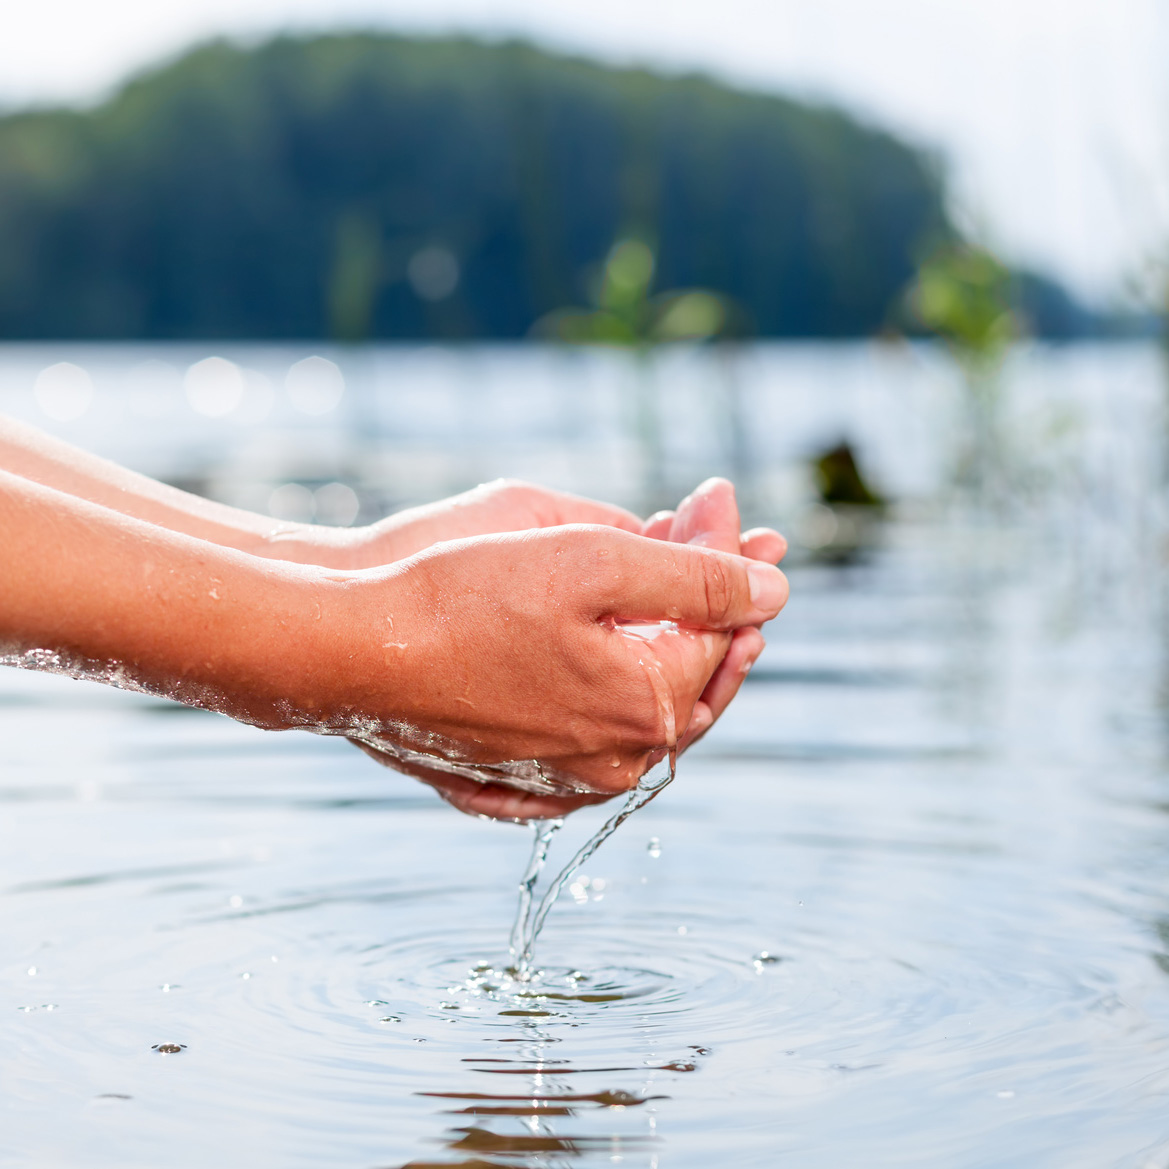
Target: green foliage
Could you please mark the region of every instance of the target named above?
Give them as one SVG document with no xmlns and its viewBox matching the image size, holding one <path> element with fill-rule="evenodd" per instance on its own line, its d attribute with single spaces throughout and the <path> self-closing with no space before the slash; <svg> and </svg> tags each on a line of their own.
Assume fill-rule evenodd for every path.
<svg viewBox="0 0 1169 1169">
<path fill-rule="evenodd" d="M 997 364 L 1009 344 L 1020 332 L 1018 320 L 1010 305 L 1012 274 L 989 250 L 971 244 L 949 243 L 933 252 L 919 267 L 909 295 L 913 313 L 923 326 L 945 339 L 967 367 L 985 367 Z"/>
<path fill-rule="evenodd" d="M 486 45 L 466 39 L 349 35 L 276 39 L 253 49 L 212 42 L 133 82 L 92 111 L 40 110 L 0 118 L 0 337 L 440 338 L 525 336 L 534 322 L 562 305 L 592 302 L 629 344 L 652 327 L 662 336 L 707 336 L 729 304 L 736 305 L 736 329 L 768 335 L 848 336 L 876 331 L 913 270 L 913 253 L 921 238 L 946 231 L 939 179 L 919 153 L 837 112 L 731 88 L 700 77 L 664 78 L 642 70 L 607 68 L 514 43 Z M 653 239 L 657 288 L 708 289 L 659 302 L 625 259 L 604 261 L 613 239 Z M 454 258 L 453 281 L 421 283 L 411 275 L 411 260 L 427 250 Z M 605 289 L 591 296 L 602 264 Z"/>
<path fill-rule="evenodd" d="M 604 344 L 637 348 L 669 342 L 707 340 L 719 334 L 728 320 L 728 307 L 725 298 L 706 290 L 676 290 L 650 297 L 656 260 L 650 247 L 639 239 L 627 239 L 617 242 L 605 261 L 596 310 L 566 309 L 554 312 L 536 324 L 535 333 L 578 344 Z"/>
</svg>

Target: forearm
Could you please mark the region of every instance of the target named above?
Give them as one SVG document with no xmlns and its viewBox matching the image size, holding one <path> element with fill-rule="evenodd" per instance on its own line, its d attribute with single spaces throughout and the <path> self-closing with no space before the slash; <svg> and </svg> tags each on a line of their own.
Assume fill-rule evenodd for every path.
<svg viewBox="0 0 1169 1169">
<path fill-rule="evenodd" d="M 288 523 L 202 498 L 129 470 L 6 417 L 0 416 L 0 469 L 10 473 L 147 523 L 260 557 L 346 568 L 352 559 L 351 549 L 361 538 L 349 530 Z"/>
<path fill-rule="evenodd" d="M 270 728 L 294 725 L 329 701 L 335 687 L 318 614 L 330 584 L 319 570 L 259 559 L 147 523 L 0 470 L 0 653 L 17 664 L 47 666 L 165 695 Z"/>
</svg>

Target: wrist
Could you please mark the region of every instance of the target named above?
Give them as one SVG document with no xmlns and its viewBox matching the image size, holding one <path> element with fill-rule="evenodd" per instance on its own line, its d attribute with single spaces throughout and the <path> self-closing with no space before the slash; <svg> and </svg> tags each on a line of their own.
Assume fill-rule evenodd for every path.
<svg viewBox="0 0 1169 1169">
<path fill-rule="evenodd" d="M 419 721 L 421 708 L 413 699 L 427 688 L 427 669 L 419 670 L 419 663 L 433 664 L 434 632 L 427 617 L 419 613 L 415 564 L 347 571 L 318 568 L 299 571 L 292 587 L 306 598 L 297 608 L 310 611 L 307 625 L 298 635 L 303 647 L 286 647 L 289 674 L 300 679 L 300 696 L 296 701 L 296 711 L 288 725 L 303 725 L 304 716 L 336 733 L 366 732 L 375 734 Z"/>
<path fill-rule="evenodd" d="M 372 562 L 367 557 L 367 546 L 370 542 L 371 527 L 351 528 L 340 528 L 300 523 L 282 523 L 259 537 L 254 546 L 244 549 L 251 554 L 266 559 L 336 570 L 353 570 L 371 566 Z"/>
</svg>

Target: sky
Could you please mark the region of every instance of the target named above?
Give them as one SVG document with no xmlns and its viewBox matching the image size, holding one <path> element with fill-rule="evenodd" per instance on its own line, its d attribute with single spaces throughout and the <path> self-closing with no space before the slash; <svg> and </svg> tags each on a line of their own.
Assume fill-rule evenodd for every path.
<svg viewBox="0 0 1169 1169">
<path fill-rule="evenodd" d="M 1052 272 L 1093 303 L 1107 303 L 1123 295 L 1169 256 L 1169 0 L 564 0 L 147 0 L 6 0 L 0 23 L 0 102 L 8 106 L 98 100 L 128 75 L 216 34 L 254 40 L 277 31 L 373 27 L 425 32 L 464 31 L 495 37 L 517 34 L 550 46 L 617 62 L 635 62 L 673 71 L 698 69 L 741 85 L 833 102 L 938 153 L 948 167 L 958 220 L 1011 260 Z"/>
</svg>

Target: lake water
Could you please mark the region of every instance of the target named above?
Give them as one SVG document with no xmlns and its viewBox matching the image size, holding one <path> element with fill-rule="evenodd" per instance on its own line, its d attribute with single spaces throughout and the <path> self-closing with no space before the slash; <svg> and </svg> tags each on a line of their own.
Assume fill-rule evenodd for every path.
<svg viewBox="0 0 1169 1169">
<path fill-rule="evenodd" d="M 737 702 L 703 743 L 682 759 L 677 780 L 592 857 L 551 915 L 535 955 L 543 976 L 526 995 L 500 976 L 530 831 L 460 817 L 428 791 L 332 739 L 261 732 L 143 696 L 7 669 L 0 679 L 0 1161 L 29 1167 L 510 1167 L 913 1166 L 1010 1169 L 1165 1169 L 1169 1164 L 1169 759 L 1165 604 L 1164 373 L 1152 347 L 1022 351 L 1011 365 L 1005 413 L 1014 443 L 1011 504 L 993 514 L 949 497 L 944 487 L 960 412 L 954 371 L 933 351 L 779 345 L 741 353 L 730 372 L 702 354 L 679 354 L 658 372 L 669 483 L 736 465 L 750 473 L 752 509 L 793 529 L 792 599 Z M 505 471 L 635 501 L 641 456 L 623 414 L 631 371 L 615 359 L 512 350 L 333 353 L 346 388 L 327 412 L 328 380 L 306 414 L 282 379 L 309 350 L 0 348 L 0 407 L 145 469 L 259 506 L 293 483 L 302 507 L 325 484 L 343 482 L 366 513 Z M 816 558 L 823 518 L 810 501 L 804 455 L 848 434 L 878 484 L 902 502 L 853 560 Z M 250 371 L 231 410 L 209 416 L 184 370 L 215 353 Z M 599 808 L 569 818 L 553 865 L 606 816 Z M 67 371 L 37 377 L 62 360 L 88 372 L 88 387 Z M 744 427 L 724 426 L 726 401 L 738 399 Z"/>
</svg>

